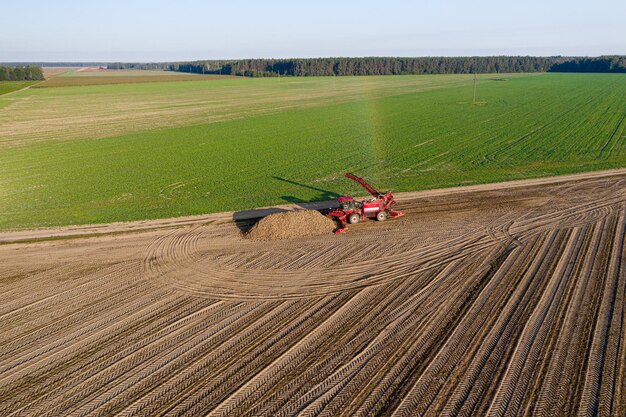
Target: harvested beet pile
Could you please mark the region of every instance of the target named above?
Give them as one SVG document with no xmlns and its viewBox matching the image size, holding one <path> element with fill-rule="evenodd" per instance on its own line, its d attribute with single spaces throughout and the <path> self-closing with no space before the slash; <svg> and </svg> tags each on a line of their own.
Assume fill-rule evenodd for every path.
<svg viewBox="0 0 626 417">
<path fill-rule="evenodd" d="M 279 240 L 292 238 L 313 236 L 332 233 L 337 227 L 336 223 L 331 219 L 314 210 L 301 210 L 296 211 L 276 213 L 265 217 L 252 227 L 245 235 L 248 239 L 259 241 Z"/>
</svg>

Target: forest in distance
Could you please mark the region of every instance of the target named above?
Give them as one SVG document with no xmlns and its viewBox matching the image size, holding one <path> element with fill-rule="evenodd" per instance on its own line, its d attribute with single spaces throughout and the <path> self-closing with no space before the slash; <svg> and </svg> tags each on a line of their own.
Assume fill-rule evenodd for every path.
<svg viewBox="0 0 626 417">
<path fill-rule="evenodd" d="M 112 63 L 106 66 L 110 69 L 155 69 L 205 74 L 235 75 L 253 77 L 292 76 L 356 76 L 379 75 L 440 74 L 485 73 L 554 72 L 577 72 L 626 73 L 626 56 L 579 57 L 488 56 L 482 57 L 428 57 L 406 58 L 399 57 L 327 58 L 263 59 L 209 60 L 169 63 Z"/>
<path fill-rule="evenodd" d="M 37 80 L 44 79 L 37 67 L 105 67 L 112 70 L 159 70 L 203 74 L 228 75 L 252 77 L 301 76 L 353 76 L 386 75 L 447 74 L 492 73 L 580 72 L 591 73 L 626 73 L 626 55 L 621 55 L 592 57 L 570 57 L 558 56 L 544 57 L 522 56 L 440 57 L 356 57 L 269 59 L 240 59 L 204 60 L 180 62 L 127 63 L 119 62 L 108 63 L 64 62 L 22 62 L 0 63 L 0 81 Z"/>
<path fill-rule="evenodd" d="M 13 67 L 7 66 L 0 66 L 0 81 L 26 81 L 43 80 L 44 78 L 42 70 L 39 66 L 31 65 L 26 66 L 17 66 Z"/>
</svg>

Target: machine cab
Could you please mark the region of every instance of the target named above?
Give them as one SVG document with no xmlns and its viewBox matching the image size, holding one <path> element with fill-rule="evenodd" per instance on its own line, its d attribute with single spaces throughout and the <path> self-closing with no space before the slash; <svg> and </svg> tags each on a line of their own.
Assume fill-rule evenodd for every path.
<svg viewBox="0 0 626 417">
<path fill-rule="evenodd" d="M 353 197 L 343 196 L 341 196 L 337 198 L 338 202 L 341 210 L 346 211 L 355 210 L 356 208 L 356 203 Z"/>
</svg>

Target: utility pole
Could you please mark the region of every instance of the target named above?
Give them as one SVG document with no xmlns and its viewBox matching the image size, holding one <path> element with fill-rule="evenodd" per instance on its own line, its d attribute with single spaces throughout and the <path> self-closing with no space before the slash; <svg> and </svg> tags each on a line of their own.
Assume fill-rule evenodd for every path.
<svg viewBox="0 0 626 417">
<path fill-rule="evenodd" d="M 474 72 L 473 85 L 473 103 L 477 102 L 476 101 L 476 89 L 477 75 L 476 68 Z"/>
</svg>

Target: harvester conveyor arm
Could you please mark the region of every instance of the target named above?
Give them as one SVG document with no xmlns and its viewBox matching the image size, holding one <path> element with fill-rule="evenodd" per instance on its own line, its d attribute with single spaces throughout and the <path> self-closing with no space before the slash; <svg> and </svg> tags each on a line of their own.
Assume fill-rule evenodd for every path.
<svg viewBox="0 0 626 417">
<path fill-rule="evenodd" d="M 370 184 L 365 181 L 365 180 L 350 173 L 346 173 L 345 176 L 346 177 L 353 180 L 357 182 L 373 196 L 377 198 L 378 197 L 382 194 L 371 186 Z"/>
</svg>

